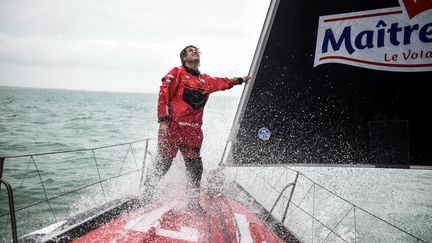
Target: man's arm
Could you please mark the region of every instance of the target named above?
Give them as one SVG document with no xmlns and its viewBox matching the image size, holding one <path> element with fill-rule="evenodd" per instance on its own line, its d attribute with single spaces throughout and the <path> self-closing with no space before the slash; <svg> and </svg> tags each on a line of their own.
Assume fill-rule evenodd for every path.
<svg viewBox="0 0 432 243">
<path fill-rule="evenodd" d="M 169 120 L 170 112 L 170 105 L 171 99 L 174 94 L 175 90 L 177 87 L 177 81 L 178 83 L 177 76 L 178 68 L 174 68 L 166 75 L 162 78 L 162 83 L 160 87 L 160 90 L 158 100 L 158 109 L 157 114 L 159 123 L 165 123 Z"/>
<path fill-rule="evenodd" d="M 217 91 L 229 89 L 236 85 L 243 84 L 241 83 L 246 82 L 252 78 L 248 75 L 247 75 L 243 77 L 231 78 L 220 78 L 210 77 L 211 81 L 210 84 L 210 93 L 216 92 Z"/>
</svg>

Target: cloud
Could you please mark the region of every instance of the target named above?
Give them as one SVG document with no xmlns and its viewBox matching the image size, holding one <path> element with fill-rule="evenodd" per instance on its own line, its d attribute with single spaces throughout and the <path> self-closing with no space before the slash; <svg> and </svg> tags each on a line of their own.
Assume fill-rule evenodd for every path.
<svg viewBox="0 0 432 243">
<path fill-rule="evenodd" d="M 13 72 L 27 72 L 33 80 L 33 85 L 37 87 L 41 76 L 49 80 L 49 72 L 60 76 L 63 70 L 65 75 L 72 75 L 67 70 L 80 70 L 80 78 L 97 80 L 97 74 L 102 75 L 101 82 L 107 80 L 107 75 L 103 75 L 104 70 L 109 74 L 114 74 L 113 80 L 118 79 L 123 71 L 126 78 L 121 85 L 137 84 L 139 76 L 130 73 L 140 73 L 153 80 L 152 87 L 158 85 L 160 77 L 172 67 L 179 64 L 178 52 L 187 44 L 194 44 L 203 48 L 202 69 L 210 74 L 233 75 L 239 72 L 245 73 L 250 65 L 268 5 L 270 1 L 254 0 L 227 1 L 229 0 L 213 1 L 185 0 L 181 1 L 150 1 L 134 0 L 120 1 L 98 0 L 51 0 L 41 1 L 19 0 L 2 0 L 0 4 L 0 66 L 3 70 L 1 75 L 9 80 L 23 80 L 23 76 Z M 70 88 L 85 89 L 85 82 L 74 85 L 70 84 Z M 4 84 L 4 79 L 0 77 L 0 85 Z M 16 67 L 8 71 L 7 66 Z M 44 71 L 38 72 L 38 67 Z M 84 75 L 88 71 L 88 78 Z"/>
<path fill-rule="evenodd" d="M 164 47 L 142 42 L 131 41 L 115 40 L 81 39 L 83 40 L 65 40 L 61 38 L 10 38 L 2 43 L 0 49 L 0 62 L 7 63 L 7 62 L 24 65 L 30 65 L 51 66 L 56 67 L 61 66 L 87 68 L 108 69 L 117 69 L 130 70 L 139 69 L 149 64 L 154 64 L 154 57 L 158 55 Z"/>
</svg>

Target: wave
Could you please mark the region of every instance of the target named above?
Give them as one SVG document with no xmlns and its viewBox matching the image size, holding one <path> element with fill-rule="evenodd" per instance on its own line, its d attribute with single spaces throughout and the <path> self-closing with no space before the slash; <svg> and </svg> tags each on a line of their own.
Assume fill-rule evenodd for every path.
<svg viewBox="0 0 432 243">
<path fill-rule="evenodd" d="M 74 117 L 69 120 L 69 121 L 73 121 L 71 122 L 75 121 L 92 120 L 93 117 L 89 116 L 86 116 L 82 117 Z"/>
</svg>

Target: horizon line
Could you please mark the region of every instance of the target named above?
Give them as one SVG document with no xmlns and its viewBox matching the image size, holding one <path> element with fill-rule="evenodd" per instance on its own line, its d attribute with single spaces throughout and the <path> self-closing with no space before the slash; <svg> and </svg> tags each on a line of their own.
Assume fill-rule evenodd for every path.
<svg viewBox="0 0 432 243">
<path fill-rule="evenodd" d="M 90 92 L 96 92 L 115 93 L 126 93 L 145 94 L 158 94 L 155 92 L 149 92 L 129 91 L 122 91 L 108 90 L 104 90 L 84 89 L 65 88 L 45 87 L 25 86 L 18 86 L 20 85 L 15 86 L 7 85 L 0 85 L 0 87 L 12 88 L 25 89 L 39 89 L 52 90 L 71 91 Z"/>
<path fill-rule="evenodd" d="M 25 86 L 21 86 L 1 85 L 0 83 L 0 88 L 4 88 L 25 89 L 31 89 L 48 90 L 69 91 L 83 92 L 87 92 L 112 93 L 120 93 L 137 94 L 141 94 L 158 95 L 158 93 L 156 92 L 149 92 L 129 91 L 123 91 L 103 90 L 82 89 L 64 88 L 44 87 Z M 242 95 L 240 94 L 238 95 L 226 94 L 223 92 L 217 92 L 212 95 L 212 97 L 218 96 L 237 97 Z"/>
</svg>

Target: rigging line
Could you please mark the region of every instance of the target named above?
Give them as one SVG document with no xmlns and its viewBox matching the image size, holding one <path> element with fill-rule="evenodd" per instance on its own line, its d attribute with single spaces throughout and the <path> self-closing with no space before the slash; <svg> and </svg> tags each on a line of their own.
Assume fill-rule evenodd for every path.
<svg viewBox="0 0 432 243">
<path fill-rule="evenodd" d="M 19 187 L 22 187 L 25 179 L 26 179 L 30 165 L 31 161 L 31 157 L 30 157 L 28 162 L 25 174 L 21 182 Z"/>
<path fill-rule="evenodd" d="M 135 153 L 136 153 L 134 148 L 131 143 L 131 153 L 133 157 L 136 168 L 137 169 L 138 169 L 138 165 L 136 160 L 136 156 Z"/>
<path fill-rule="evenodd" d="M 111 145 L 104 146 L 92 148 L 84 149 L 71 150 L 59 151 L 49 152 L 33 154 L 18 155 L 12 156 L 4 156 L 4 158 L 17 158 L 22 157 L 37 156 L 46 155 L 59 154 L 66 153 L 79 152 L 83 152 L 87 151 L 96 150 L 114 147 L 121 146 L 134 143 L 141 142 L 147 140 L 155 140 L 155 138 L 144 138 L 146 139 L 141 139 L 130 142 L 123 143 Z"/>
<path fill-rule="evenodd" d="M 53 200 L 64 196 L 84 189 L 95 185 L 101 183 L 99 182 L 95 182 L 87 185 L 73 190 L 50 198 L 51 199 L 46 199 L 29 205 L 15 210 L 15 212 L 18 212 L 29 208 L 46 202 L 49 200 Z M 120 175 L 120 177 L 135 173 L 136 172 L 140 170 L 134 170 L 136 171 L 131 171 L 124 174 Z M 117 176 L 102 180 L 101 182 L 105 182 L 118 177 L 119 176 Z M 4 215 L 0 215 L 0 218 L 6 216 L 10 214 L 2 214 Z"/>
<path fill-rule="evenodd" d="M 148 147 L 149 143 L 150 142 L 146 141 L 144 150 L 143 159 L 142 168 L 144 171 L 147 155 L 148 152 L 150 155 L 151 157 L 151 155 L 148 151 Z"/>
<path fill-rule="evenodd" d="M 273 185 L 264 178 L 260 177 L 260 179 L 273 189 L 277 192 L 278 190 L 273 186 L 276 185 L 278 183 L 282 174 L 281 172 L 281 176 L 280 174 L 277 181 L 275 181 L 275 183 Z"/>
<path fill-rule="evenodd" d="M 102 191 L 104 198 L 106 204 L 107 200 L 103 186 L 101 181 L 101 177 L 98 164 L 97 161 L 97 160 L 94 150 L 92 150 L 92 152 L 96 166 L 97 171 L 99 179 L 99 181 Z"/>
<path fill-rule="evenodd" d="M 145 143 L 144 153 L 143 158 L 141 170 L 142 170 L 141 175 L 140 182 L 138 190 L 140 192 L 142 189 L 144 180 L 144 176 L 146 165 L 146 161 L 148 146 L 148 139 Z"/>
<path fill-rule="evenodd" d="M 301 175 L 310 181 L 314 183 L 320 187 L 324 190 L 328 192 L 347 203 L 353 206 L 375 218 L 395 228 L 412 237 L 416 239 L 420 239 L 421 241 L 425 242 L 425 241 L 414 235 L 389 222 L 386 220 L 378 216 L 373 214 L 366 210 L 353 203 L 350 202 L 333 192 L 321 185 L 315 182 L 311 179 L 304 175 L 299 172 Z"/>
<path fill-rule="evenodd" d="M 293 205 L 297 208 L 298 208 L 306 214 L 311 217 L 313 216 L 311 215 L 299 206 L 292 202 Z M 326 225 L 322 222 L 320 220 L 316 219 L 316 221 L 326 228 L 331 231 L 331 229 Z M 334 234 L 342 240 L 347 243 L 348 243 L 347 241 L 340 236 L 335 232 L 332 233 Z"/>
<path fill-rule="evenodd" d="M 279 183 L 281 178 L 285 178 L 286 173 L 285 175 L 286 170 L 284 170 L 284 172 L 280 174 L 278 178 L 273 185 L 271 183 L 264 179 L 260 179 L 262 180 L 268 184 L 271 188 L 277 192 L 278 192 L 278 189 L 276 189 L 275 185 Z"/>
<path fill-rule="evenodd" d="M 354 206 L 353 212 L 354 218 L 354 243 L 356 243 L 357 233 L 356 235 L 357 230 L 356 213 L 355 215 L 356 211 L 356 207 Z"/>
<path fill-rule="evenodd" d="M 284 170 L 282 174 L 281 172 L 278 178 L 274 184 L 275 185 L 279 183 L 283 175 L 284 178 L 285 176 L 286 171 Z"/>
<path fill-rule="evenodd" d="M 46 199 L 51 212 L 54 218 L 55 222 L 59 222 L 58 221 L 51 206 L 50 201 L 49 201 L 47 193 L 42 179 L 40 172 L 34 159 L 32 155 L 31 157 L 31 161 L 32 160 L 34 164 L 40 180 L 41 182 L 44 193 Z"/>
<path fill-rule="evenodd" d="M 278 196 L 273 204 L 273 206 L 269 213 L 271 213 L 276 206 L 276 205 L 279 201 L 281 197 L 288 200 L 287 208 L 289 205 L 289 198 L 286 198 L 285 194 L 284 196 L 285 190 L 289 187 L 285 186 L 279 193 L 279 190 L 275 188 L 275 186 L 270 184 L 269 182 L 263 179 L 260 179 L 267 183 L 270 187 L 272 189 L 276 192 L 280 194 L 281 193 L 283 193 L 279 196 Z M 274 183 L 275 185 L 279 183 L 280 178 L 281 178 L 283 174 L 284 176 L 286 171 L 284 171 L 284 172 L 280 174 L 278 180 Z M 294 190 L 295 191 L 295 182 L 294 184 L 289 182 L 290 186 L 293 186 L 292 190 L 291 188 L 292 194 Z M 286 208 L 285 213 L 287 210 Z M 296 179 L 294 180 L 297 181 Z"/>
<path fill-rule="evenodd" d="M 324 187 L 298 171 L 285 166 L 283 166 L 287 169 L 294 172 L 298 173 L 313 183 L 314 183 L 323 189 L 327 191 L 343 201 L 355 207 L 372 216 L 395 228 L 408 235 L 418 240 L 418 241 L 427 242 L 402 229 L 379 217 L 363 209 L 355 204 L 352 203 L 341 197 L 335 193 Z M 287 216 L 289 217 L 295 210 L 294 210 Z M 304 197 L 309 193 L 307 192 Z M 305 199 L 303 198 L 300 203 Z M 298 206 L 295 207 L 299 208 Z M 256 172 L 255 175 L 257 175 Z M 310 190 L 309 188 L 308 192 Z M 295 205 L 294 202 L 293 205 Z"/>
<path fill-rule="evenodd" d="M 299 172 L 302 176 L 313 183 L 317 185 L 326 191 L 330 193 L 340 199 L 347 203 L 355 206 L 359 208 L 361 208 L 354 204 L 343 198 L 337 194 L 328 189 L 316 182 L 311 179 L 305 175 Z M 294 169 L 293 171 L 295 171 Z"/>
<path fill-rule="evenodd" d="M 344 219 L 354 208 L 354 207 L 355 206 L 351 207 L 350 211 L 349 209 L 348 211 L 338 222 L 331 230 L 321 242 L 322 243 L 326 240 L 331 233 L 335 233 L 334 234 L 336 233 L 334 231 L 337 227 Z"/>
<path fill-rule="evenodd" d="M 269 211 L 268 210 L 268 214 L 266 218 L 265 219 L 267 220 L 273 212 L 273 211 L 280 200 L 282 196 L 283 193 L 290 187 L 294 185 L 293 183 L 290 183 L 286 185 L 281 191 L 282 192 L 279 192 L 277 197 L 273 204 L 271 205 L 273 205 Z M 286 208 L 288 208 L 289 201 L 288 200 Z M 282 222 L 284 219 L 284 217 L 282 217 Z M 285 212 L 288 210 L 283 211 Z M 278 192 L 277 189 L 276 192 Z"/>
<path fill-rule="evenodd" d="M 218 164 L 218 167 L 221 166 L 224 161 L 224 159 L 227 148 L 229 141 L 229 137 L 228 140 L 225 144 L 224 149 L 222 153 L 221 159 Z"/>
<path fill-rule="evenodd" d="M 284 212 L 283 219 L 282 221 L 285 221 L 286 216 L 288 208 L 289 208 L 289 203 L 292 199 L 298 180 L 299 173 L 297 173 L 293 183 L 291 184 L 293 184 L 293 188 L 291 189 L 290 196 L 289 196 L 287 205 Z"/>
<path fill-rule="evenodd" d="M 313 183 L 314 183 L 323 189 L 328 192 L 345 202 L 351 205 L 368 214 L 373 217 L 374 217 L 391 226 L 410 236 L 423 242 L 427 242 L 414 235 L 387 221 L 377 216 L 362 208 L 355 204 L 348 201 L 330 190 L 319 184 L 314 181 L 305 175 L 295 170 L 288 167 L 284 166 L 285 168 L 294 172 L 298 172 L 300 174 L 305 178 Z"/>
<path fill-rule="evenodd" d="M 120 175 L 122 171 L 126 160 L 129 153 L 130 147 L 131 149 L 131 144 L 129 144 L 129 146 L 127 150 L 126 154 L 123 160 L 122 165 L 120 169 L 118 174 Z M 119 177 L 117 177 L 117 180 L 115 184 L 115 189 L 119 188 L 118 187 Z M 112 199 L 112 196 L 115 194 L 113 193 L 112 192 L 110 199 Z"/>
<path fill-rule="evenodd" d="M 304 194 L 302 199 L 300 200 L 299 205 L 301 204 L 309 193 L 313 186 L 313 183 L 311 186 L 305 194 Z M 293 212 L 294 214 L 295 209 L 293 210 L 287 215 L 285 219 L 289 217 Z M 292 199 L 291 202 L 295 205 Z M 283 197 L 286 199 L 289 199 L 284 196 Z M 283 221 L 282 223 L 284 223 Z"/>
</svg>

